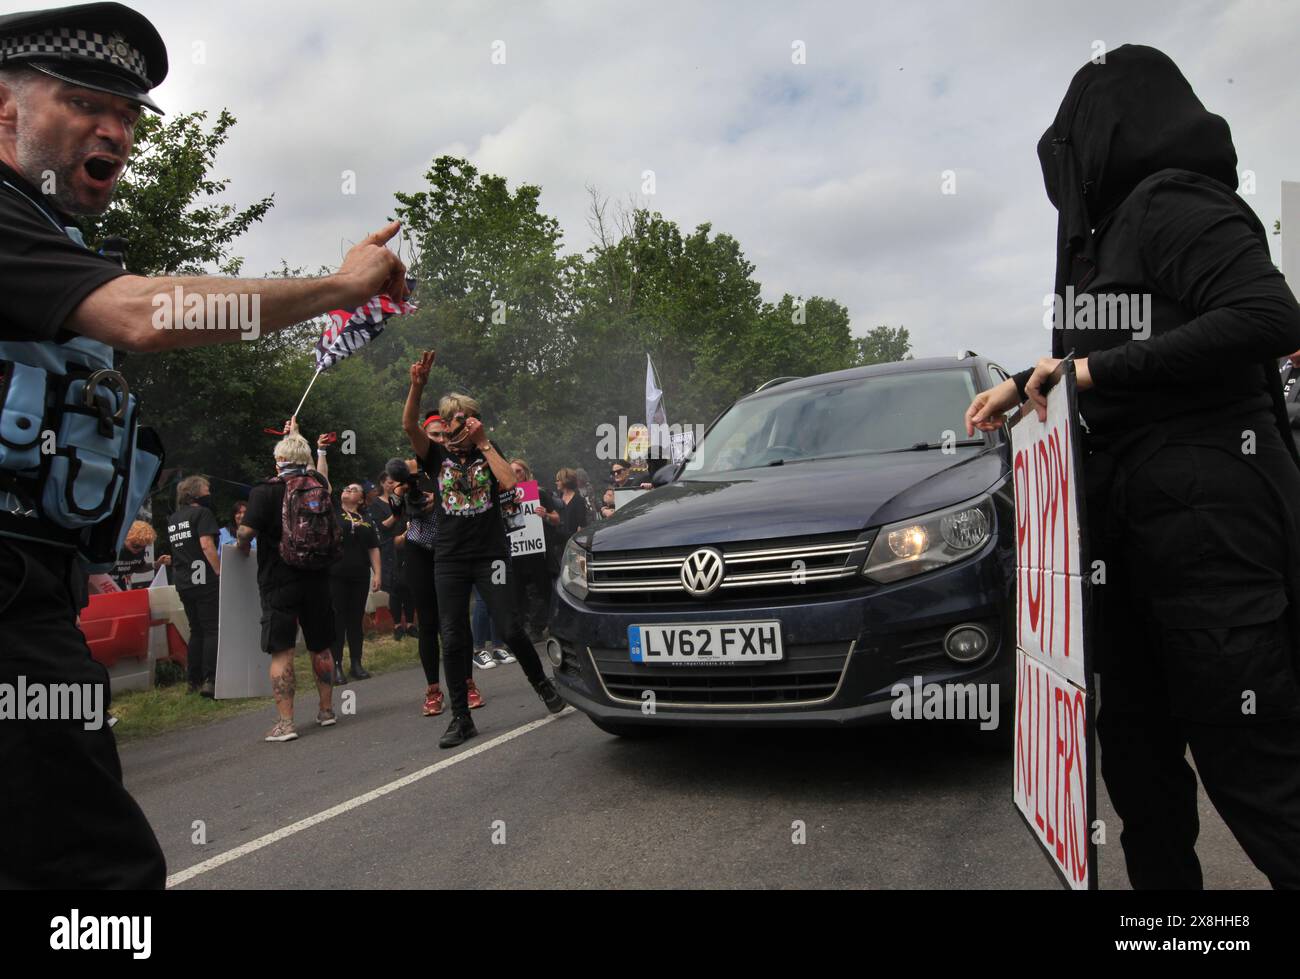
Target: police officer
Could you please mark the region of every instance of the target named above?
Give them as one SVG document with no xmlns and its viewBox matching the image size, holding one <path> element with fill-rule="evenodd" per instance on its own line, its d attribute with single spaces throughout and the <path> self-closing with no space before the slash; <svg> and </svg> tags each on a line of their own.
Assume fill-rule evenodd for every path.
<svg viewBox="0 0 1300 979">
<path fill-rule="evenodd" d="M 15 711 L 13 697 L 48 695 L 50 685 L 73 684 L 86 704 L 109 702 L 106 671 L 94 661 L 75 619 L 85 603 L 86 571 L 110 565 L 161 464 L 162 446 L 139 422 L 136 400 L 115 365 L 116 353 L 155 351 L 256 337 L 335 308 L 356 306 L 378 293 L 405 298 L 405 268 L 384 245 L 399 229 L 395 221 L 351 248 L 338 272 L 318 279 L 246 280 L 205 277 L 142 277 L 86 247 L 75 219 L 107 209 L 132 149 L 134 127 L 143 108 L 159 111 L 150 94 L 169 70 L 164 42 L 147 18 L 119 3 L 95 3 L 0 16 L 0 347 L 0 696 L 10 704 L 0 718 L 0 887 L 162 887 L 166 876 L 162 851 L 143 813 L 125 789 L 110 727 L 87 716 L 32 720 L 39 711 Z M 210 295 L 260 297 L 260 319 L 209 323 Z M 181 318 L 159 317 L 170 297 L 193 297 L 203 328 L 171 329 Z"/>
</svg>

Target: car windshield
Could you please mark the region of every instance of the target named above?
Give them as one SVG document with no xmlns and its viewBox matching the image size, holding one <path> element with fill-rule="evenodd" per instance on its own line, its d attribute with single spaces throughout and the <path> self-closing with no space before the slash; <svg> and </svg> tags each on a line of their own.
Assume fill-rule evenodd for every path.
<svg viewBox="0 0 1300 979">
<path fill-rule="evenodd" d="M 986 444 L 982 438 L 966 439 L 963 415 L 976 394 L 974 375 L 968 368 L 887 374 L 784 390 L 780 387 L 734 404 L 713 427 L 684 467 L 687 474 L 708 474 L 834 457 L 943 447 L 949 444 Z"/>
</svg>

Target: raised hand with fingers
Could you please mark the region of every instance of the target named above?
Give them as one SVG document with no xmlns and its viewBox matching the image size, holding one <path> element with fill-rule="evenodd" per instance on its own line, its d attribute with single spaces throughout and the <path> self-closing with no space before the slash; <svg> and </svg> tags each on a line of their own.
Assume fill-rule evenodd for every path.
<svg viewBox="0 0 1300 979">
<path fill-rule="evenodd" d="M 397 302 L 404 301 L 408 296 L 405 265 L 386 245 L 400 230 L 400 222 L 393 221 L 381 229 L 367 236 L 348 251 L 339 270 L 340 275 L 355 283 L 354 301 L 358 304 L 365 302 L 377 294 L 385 294 Z"/>
<path fill-rule="evenodd" d="M 410 381 L 413 386 L 423 387 L 427 383 L 430 371 L 435 359 L 435 351 L 427 350 L 422 353 L 420 360 L 412 364 L 410 370 Z"/>
</svg>

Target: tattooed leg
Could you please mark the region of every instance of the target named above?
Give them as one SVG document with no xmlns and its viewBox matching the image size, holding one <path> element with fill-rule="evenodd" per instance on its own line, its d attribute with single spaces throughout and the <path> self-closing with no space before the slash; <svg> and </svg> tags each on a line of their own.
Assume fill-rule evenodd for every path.
<svg viewBox="0 0 1300 979">
<path fill-rule="evenodd" d="M 328 649 L 311 654 L 313 668 L 315 673 L 321 709 L 330 709 L 332 705 L 332 685 L 334 662 L 332 652 Z"/>
<path fill-rule="evenodd" d="M 279 653 L 273 654 L 270 669 L 270 673 L 273 695 L 280 717 L 292 721 L 296 684 L 292 649 Z"/>
</svg>

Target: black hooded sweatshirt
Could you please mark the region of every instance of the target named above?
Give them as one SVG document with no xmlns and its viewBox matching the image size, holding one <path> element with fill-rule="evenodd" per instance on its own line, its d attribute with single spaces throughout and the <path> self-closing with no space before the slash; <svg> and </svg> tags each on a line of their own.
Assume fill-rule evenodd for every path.
<svg viewBox="0 0 1300 979">
<path fill-rule="evenodd" d="M 1162 422 L 1185 424 L 1268 414 L 1288 433 L 1277 375 L 1277 358 L 1300 348 L 1300 306 L 1269 255 L 1266 232 L 1253 211 L 1237 196 L 1236 156 L 1227 122 L 1205 109 L 1173 61 L 1154 48 L 1128 44 L 1108 53 L 1104 63 L 1089 63 L 1075 74 L 1056 117 L 1037 145 L 1048 196 L 1059 211 L 1055 295 L 1130 296 L 1150 295 L 1150 320 L 1139 324 L 1131 306 L 1126 329 L 1111 329 L 1122 317 L 1104 314 L 1119 307 L 1107 300 L 1094 303 L 1103 313 L 1082 324 L 1067 303 L 1052 332 L 1052 356 L 1086 357 L 1094 387 L 1079 394 L 1080 414 L 1099 443 Z M 1021 395 L 1032 370 L 1016 376 Z"/>
</svg>

